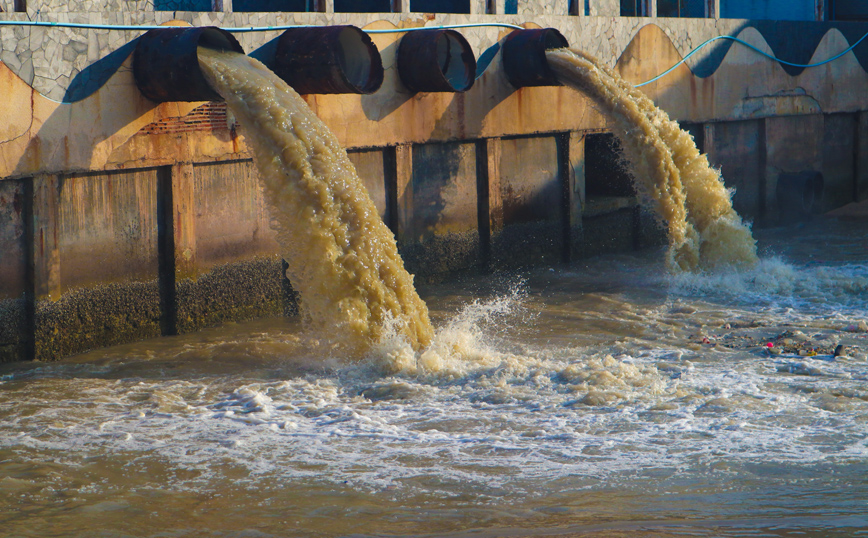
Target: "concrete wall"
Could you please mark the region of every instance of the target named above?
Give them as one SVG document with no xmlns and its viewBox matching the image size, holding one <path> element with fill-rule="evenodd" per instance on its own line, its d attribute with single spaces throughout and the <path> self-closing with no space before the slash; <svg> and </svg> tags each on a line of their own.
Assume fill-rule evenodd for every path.
<svg viewBox="0 0 868 538">
<path fill-rule="evenodd" d="M 21 180 L 0 181 L 0 254 L 0 324 L 0 362 L 10 361 L 31 355 L 29 347 L 32 338 L 29 334 L 29 329 L 32 325 L 32 302 L 27 302 L 27 294 L 30 287 L 28 280 L 28 250 L 32 244 L 32 238 L 28 238 L 25 223 L 30 219 L 26 201 L 30 197 L 29 182 Z"/>
<path fill-rule="evenodd" d="M 28 358 L 55 359 L 95 347 L 159 335 L 190 331 L 225 321 L 294 312 L 295 302 L 240 126 L 221 103 L 152 103 L 141 95 L 132 79 L 130 56 L 137 31 L 0 28 L 0 116 L 0 341 L 0 361 Z M 394 64 L 399 34 L 374 34 L 386 68 L 384 87 L 372 95 L 309 95 L 304 98 L 346 146 L 384 221 L 394 232 L 409 270 L 425 281 L 457 274 L 547 264 L 662 242 L 653 217 L 641 209 L 607 135 L 608 123 L 583 96 L 563 87 L 513 88 L 506 80 L 497 54 L 467 94 L 412 93 L 402 86 Z M 774 225 L 785 211 L 774 196 L 779 174 L 812 170 L 825 175 L 823 210 L 868 197 L 868 104 L 863 90 L 868 81 L 859 56 L 851 53 L 824 67 L 792 73 L 744 48 L 728 47 L 707 50 L 643 90 L 673 117 L 685 123 L 735 192 L 735 208 L 756 223 Z M 334 3 L 324 3 L 325 13 L 152 12 L 147 1 L 136 11 L 109 14 L 62 2 L 43 12 L 57 20 L 111 23 L 160 23 L 176 17 L 195 24 L 249 25 L 353 23 L 375 29 L 495 20 L 559 28 L 572 43 L 602 57 L 632 82 L 647 80 L 674 64 L 704 38 L 732 32 L 765 51 L 797 29 L 817 36 L 810 54 L 821 59 L 847 47 L 852 33 L 867 26 L 772 28 L 746 21 L 619 18 L 567 14 L 570 3 L 517 2 L 515 16 L 333 13 Z M 495 51 L 508 28 L 464 30 L 478 58 Z M 239 34 L 246 51 L 254 51 L 279 34 Z M 603 15 L 617 3 L 593 3 L 590 14 Z M 471 2 L 471 12 L 483 13 L 485 2 Z M 804 53 L 795 46 L 777 53 Z"/>
<path fill-rule="evenodd" d="M 492 174 L 489 184 L 491 223 L 491 249 L 492 265 L 494 269 L 513 268 L 541 263 L 555 264 L 567 258 L 566 250 L 565 205 L 564 194 L 567 180 L 562 157 L 565 151 L 563 137 L 545 136 L 502 139 L 498 142 L 496 152 L 497 174 Z"/>
<path fill-rule="evenodd" d="M 765 125 L 764 120 L 745 120 L 739 121 L 714 123 L 705 125 L 705 147 L 710 163 L 719 168 L 729 187 L 734 189 L 733 206 L 739 214 L 755 219 L 760 219 L 765 216 L 766 199 L 766 148 Z"/>
</svg>

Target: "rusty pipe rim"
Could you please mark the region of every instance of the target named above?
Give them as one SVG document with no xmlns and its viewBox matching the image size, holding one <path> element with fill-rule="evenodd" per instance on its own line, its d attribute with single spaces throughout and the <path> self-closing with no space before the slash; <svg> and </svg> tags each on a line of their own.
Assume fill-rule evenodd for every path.
<svg viewBox="0 0 868 538">
<path fill-rule="evenodd" d="M 506 76 L 509 82 L 517 88 L 529 86 L 557 86 L 561 84 L 549 66 L 546 56 L 546 51 L 556 49 L 569 47 L 569 43 L 563 35 L 555 28 L 542 28 L 536 29 L 515 30 L 509 34 L 503 42 L 502 51 L 502 60 Z"/>
<path fill-rule="evenodd" d="M 265 62 L 268 67 L 298 92 L 302 94 L 370 94 L 380 88 L 385 77 L 379 50 L 366 33 L 354 25 L 290 28 L 278 38 L 274 54 Z"/>
<path fill-rule="evenodd" d="M 133 72 L 136 85 L 145 97 L 157 103 L 180 101 L 190 102 L 223 100 L 221 96 L 210 87 L 201 70 L 198 57 L 199 46 L 224 51 L 233 51 L 244 55 L 244 49 L 231 33 L 216 27 L 184 27 L 173 26 L 150 30 L 138 38 L 133 57 Z"/>
<path fill-rule="evenodd" d="M 463 92 L 469 90 L 475 82 L 476 66 L 476 58 L 469 43 L 460 33 L 450 29 L 415 30 L 404 36 L 399 43 L 397 63 L 400 78 L 407 88 L 415 92 Z"/>
</svg>

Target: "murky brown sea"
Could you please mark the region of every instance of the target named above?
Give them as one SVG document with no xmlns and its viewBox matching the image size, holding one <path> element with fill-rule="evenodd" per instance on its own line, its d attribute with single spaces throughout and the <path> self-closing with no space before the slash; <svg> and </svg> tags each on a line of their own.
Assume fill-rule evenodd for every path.
<svg viewBox="0 0 868 538">
<path fill-rule="evenodd" d="M 868 332 L 861 332 L 868 317 L 868 234 L 860 224 L 818 223 L 796 230 L 767 231 L 759 236 L 763 260 L 757 269 L 739 274 L 670 276 L 661 251 L 595 259 L 569 267 L 422 288 L 436 326 L 435 351 L 396 370 L 390 354 L 407 350 L 383 344 L 359 364 L 323 348 L 298 325 L 284 319 L 232 325 L 199 333 L 102 350 L 59 363 L 6 365 L 0 368 L 0 523 L 3 536 L 731 536 L 868 536 Z M 762 350 L 767 342 L 778 342 L 779 355 Z M 844 356 L 829 354 L 840 343 Z"/>
</svg>

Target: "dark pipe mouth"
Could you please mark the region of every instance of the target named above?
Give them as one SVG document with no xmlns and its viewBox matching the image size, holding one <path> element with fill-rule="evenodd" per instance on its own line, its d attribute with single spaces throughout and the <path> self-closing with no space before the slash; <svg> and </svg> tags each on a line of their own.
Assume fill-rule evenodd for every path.
<svg viewBox="0 0 868 538">
<path fill-rule="evenodd" d="M 198 50 L 200 46 L 223 51 L 234 51 L 244 55 L 244 49 L 231 33 L 216 27 L 168 27 L 150 30 L 138 39 L 133 58 L 133 66 L 134 78 L 139 89 L 147 98 L 155 102 L 178 102 L 220 101 L 222 97 L 210 87 L 201 70 L 198 57 Z"/>
<path fill-rule="evenodd" d="M 568 47 L 569 43 L 559 31 L 553 28 L 544 28 L 540 29 L 515 30 L 506 37 L 502 47 L 502 57 L 505 73 L 510 83 L 517 88 L 532 86 L 556 86 L 561 85 L 550 68 L 546 56 L 546 51 Z"/>
<path fill-rule="evenodd" d="M 343 27 L 339 33 L 338 38 L 337 58 L 341 73 L 347 85 L 352 88 L 357 89 L 355 93 L 366 94 L 375 92 L 382 83 L 382 76 L 379 80 L 376 76 L 372 76 L 375 69 L 375 62 L 368 46 L 373 44 L 367 34 L 355 27 Z M 382 70 L 381 60 L 379 66 Z"/>
<path fill-rule="evenodd" d="M 463 35 L 453 30 L 444 29 L 414 30 L 406 34 L 399 43 L 397 65 L 400 78 L 407 88 L 415 92 L 464 92 L 471 88 L 475 80 L 476 60 L 471 47 Z"/>
<path fill-rule="evenodd" d="M 202 27 L 197 42 L 198 46 L 204 47 L 220 51 L 235 51 L 244 54 L 244 50 L 234 36 L 230 33 L 216 27 Z"/>
<path fill-rule="evenodd" d="M 278 39 L 274 54 L 263 63 L 298 92 L 302 94 L 370 94 L 380 88 L 385 77 L 380 53 L 367 33 L 354 26 L 305 27 L 287 29 Z"/>
</svg>

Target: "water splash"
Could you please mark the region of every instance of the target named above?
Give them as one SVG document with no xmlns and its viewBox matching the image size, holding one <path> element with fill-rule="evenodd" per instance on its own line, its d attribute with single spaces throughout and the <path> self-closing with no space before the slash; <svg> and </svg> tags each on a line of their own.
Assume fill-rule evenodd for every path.
<svg viewBox="0 0 868 538">
<path fill-rule="evenodd" d="M 642 198 L 650 203 L 668 227 L 670 246 L 667 265 L 673 272 L 726 267 L 750 268 L 758 263 L 756 245 L 749 228 L 732 208 L 730 192 L 726 189 L 718 171 L 709 165 L 706 156 L 699 153 L 689 133 L 685 132 L 647 97 L 594 57 L 575 49 L 560 49 L 546 52 L 548 63 L 562 83 L 584 93 L 614 120 L 613 130 L 621 141 L 637 190 Z"/>
<path fill-rule="evenodd" d="M 433 333 L 426 305 L 419 297 L 398 253 L 395 239 L 383 222 L 350 161 L 337 139 L 293 89 L 259 62 L 242 54 L 199 48 L 200 65 L 211 86 L 224 98 L 244 129 L 271 209 L 283 255 L 289 266 L 287 274 L 300 296 L 302 310 L 326 334 L 351 349 L 362 353 L 391 329 L 400 332 L 415 350 L 430 343 Z"/>
</svg>

